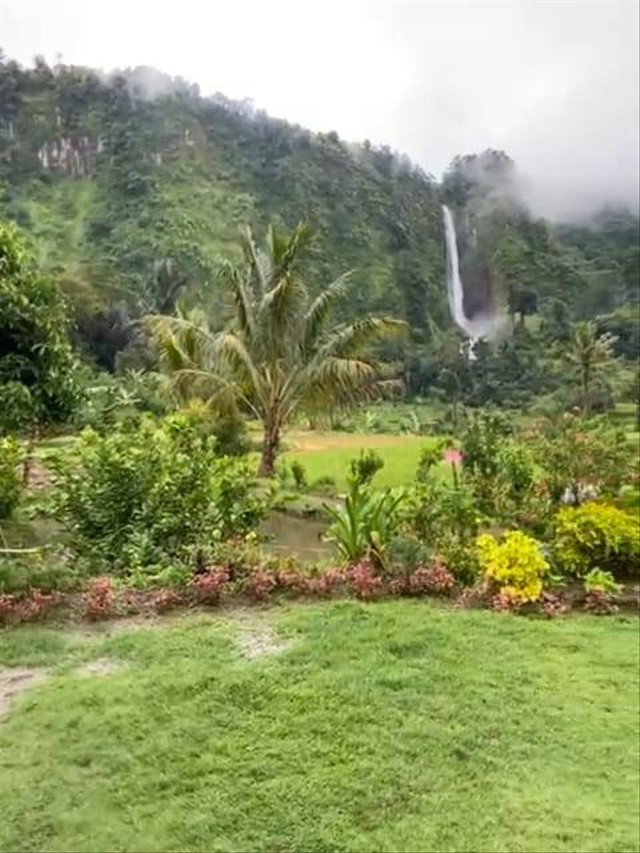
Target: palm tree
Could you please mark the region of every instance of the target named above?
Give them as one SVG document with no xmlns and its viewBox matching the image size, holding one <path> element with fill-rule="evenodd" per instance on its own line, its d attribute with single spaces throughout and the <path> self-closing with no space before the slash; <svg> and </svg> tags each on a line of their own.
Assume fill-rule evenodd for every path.
<svg viewBox="0 0 640 853">
<path fill-rule="evenodd" d="M 590 406 L 590 392 L 593 380 L 599 374 L 614 361 L 613 345 L 617 339 L 616 336 L 606 333 L 599 335 L 595 324 L 589 321 L 583 321 L 575 325 L 565 354 L 568 361 L 575 366 L 579 375 L 582 393 L 582 409 L 584 414 L 588 414 Z"/>
<path fill-rule="evenodd" d="M 347 289 L 351 274 L 344 274 L 327 286 L 316 298 L 311 300 L 297 269 L 301 253 L 309 244 L 312 235 L 306 224 L 300 223 L 290 234 L 280 232 L 273 226 L 268 230 L 265 248 L 258 250 L 249 227 L 242 231 L 243 266 L 225 263 L 220 272 L 233 293 L 235 309 L 232 324 L 214 333 L 202 318 L 157 316 L 150 319 L 151 329 L 176 387 L 184 393 L 200 396 L 221 409 L 233 402 L 253 412 L 262 423 L 264 430 L 259 475 L 272 477 L 282 431 L 298 411 L 317 412 L 332 407 L 345 407 L 369 395 L 379 394 L 390 382 L 382 378 L 380 366 L 362 353 L 375 338 L 397 331 L 406 325 L 393 319 L 368 317 L 352 323 L 326 328 L 330 310 Z"/>
</svg>

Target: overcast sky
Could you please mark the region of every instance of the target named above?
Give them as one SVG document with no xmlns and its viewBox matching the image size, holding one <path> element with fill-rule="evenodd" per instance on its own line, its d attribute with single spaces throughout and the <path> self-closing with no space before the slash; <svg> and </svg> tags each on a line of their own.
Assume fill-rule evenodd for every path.
<svg viewBox="0 0 640 853">
<path fill-rule="evenodd" d="M 0 44 L 8 55 L 27 65 L 34 55 L 102 68 L 151 65 L 199 84 L 203 95 L 219 91 L 233 98 L 248 97 L 272 114 L 317 130 L 335 130 L 345 139 L 386 143 L 410 156 L 438 177 L 454 155 L 493 147 L 506 149 L 527 176 L 530 200 L 540 213 L 564 217 L 582 214 L 605 200 L 638 206 L 639 167 L 638 0 L 426 0 L 422 1 L 287 0 L 180 0 L 176 3 L 147 0 L 0 0 Z"/>
</svg>

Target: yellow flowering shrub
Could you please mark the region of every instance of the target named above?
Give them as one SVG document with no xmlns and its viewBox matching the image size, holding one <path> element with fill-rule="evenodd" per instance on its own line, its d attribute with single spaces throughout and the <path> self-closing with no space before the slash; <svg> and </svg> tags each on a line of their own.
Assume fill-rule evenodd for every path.
<svg viewBox="0 0 640 853">
<path fill-rule="evenodd" d="M 555 562 L 562 571 L 568 574 L 582 576 L 594 568 L 611 571 L 615 575 L 638 573 L 640 564 L 640 523 L 639 518 L 606 503 L 588 502 L 578 507 L 565 507 L 555 517 L 553 546 Z"/>
<path fill-rule="evenodd" d="M 476 544 L 479 565 L 485 580 L 499 588 L 499 593 L 517 602 L 529 602 L 538 600 L 543 590 L 543 579 L 551 568 L 542 553 L 538 542 L 520 531 L 507 532 L 500 541 L 488 534 L 483 534 L 477 537 Z"/>
</svg>

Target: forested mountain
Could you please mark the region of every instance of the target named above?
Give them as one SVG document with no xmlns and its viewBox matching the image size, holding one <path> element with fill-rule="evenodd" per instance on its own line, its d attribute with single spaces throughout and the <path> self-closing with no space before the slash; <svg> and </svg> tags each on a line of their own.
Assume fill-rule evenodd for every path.
<svg viewBox="0 0 640 853">
<path fill-rule="evenodd" d="M 73 305 L 81 333 L 99 364 L 113 367 L 113 349 L 127 344 L 126 322 L 121 323 L 122 340 L 100 350 L 101 324 L 116 336 L 117 316 L 172 310 L 177 296 L 207 304 L 215 317 L 224 318 L 228 296 L 216 274 L 220 256 L 236 253 L 238 225 L 249 222 L 259 234 L 270 221 L 291 227 L 303 217 L 318 235 L 305 270 L 312 293 L 347 269 L 355 268 L 354 283 L 343 308 L 345 318 L 369 313 L 390 314 L 406 319 L 413 334 L 393 356 L 404 360 L 417 391 L 430 381 L 424 359 L 435 330 L 450 327 L 446 297 L 442 202 L 455 209 L 462 241 L 477 241 L 475 278 L 504 293 L 513 328 L 527 326 L 526 316 L 539 313 L 541 327 L 599 315 L 618 333 L 623 328 L 623 352 L 632 358 L 638 271 L 638 218 L 623 211 L 607 211 L 599 221 L 578 227 L 553 227 L 530 216 L 518 198 L 514 163 L 499 151 L 455 159 L 441 185 L 406 158 L 372 143 L 347 144 L 334 133 L 315 134 L 218 95 L 202 98 L 196 87 L 143 67 L 107 77 L 89 69 L 61 65 L 50 67 L 40 59 L 28 70 L 5 58 L 0 65 L 0 214 L 16 221 L 31 237 L 41 267 L 53 274 Z"/>
</svg>

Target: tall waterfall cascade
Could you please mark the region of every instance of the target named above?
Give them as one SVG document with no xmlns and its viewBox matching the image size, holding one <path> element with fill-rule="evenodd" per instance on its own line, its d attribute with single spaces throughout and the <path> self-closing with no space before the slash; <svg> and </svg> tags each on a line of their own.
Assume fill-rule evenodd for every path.
<svg viewBox="0 0 640 853">
<path fill-rule="evenodd" d="M 468 317 L 465 312 L 463 283 L 460 274 L 460 266 L 455 223 L 453 215 L 448 206 L 442 205 L 445 231 L 447 266 L 446 277 L 448 298 L 451 314 L 456 324 L 469 339 L 469 357 L 473 360 L 473 349 L 478 340 L 492 337 L 498 329 L 500 322 L 498 317 L 491 313 L 477 313 L 472 317 Z"/>
</svg>

